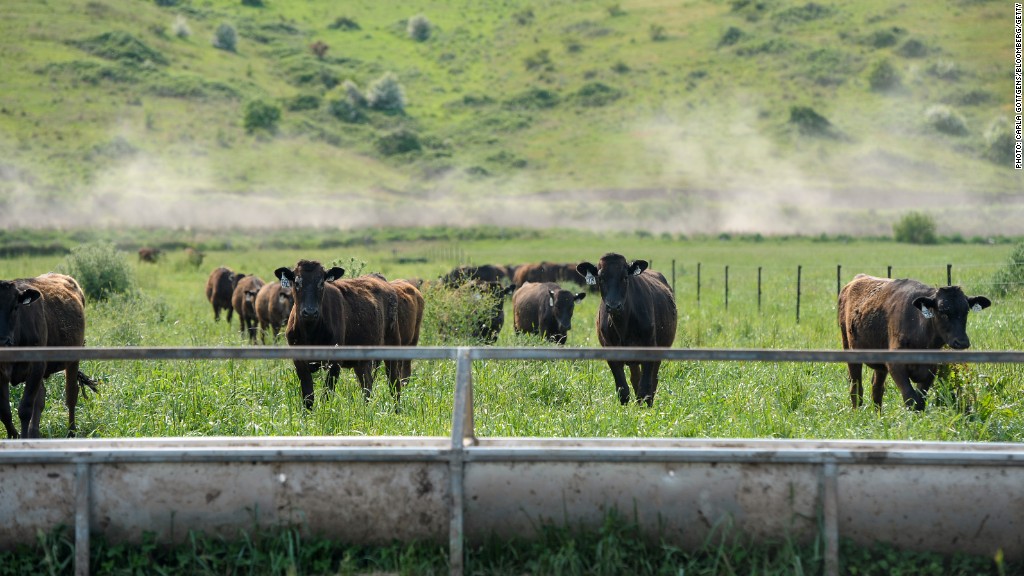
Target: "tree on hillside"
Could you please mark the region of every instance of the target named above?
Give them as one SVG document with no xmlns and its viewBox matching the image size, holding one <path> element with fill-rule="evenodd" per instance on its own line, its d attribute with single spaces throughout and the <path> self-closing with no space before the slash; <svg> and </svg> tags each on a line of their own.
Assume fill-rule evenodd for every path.
<svg viewBox="0 0 1024 576">
<path fill-rule="evenodd" d="M 403 112 L 406 104 L 406 100 L 404 90 L 394 73 L 389 72 L 371 83 L 368 88 L 366 96 L 367 105 L 371 108 L 377 110 L 391 112 Z"/>
<path fill-rule="evenodd" d="M 910 212 L 903 216 L 893 227 L 894 235 L 894 239 L 898 242 L 917 244 L 935 244 L 937 241 L 936 228 L 936 224 L 933 218 L 925 213 L 917 212 Z"/>
</svg>

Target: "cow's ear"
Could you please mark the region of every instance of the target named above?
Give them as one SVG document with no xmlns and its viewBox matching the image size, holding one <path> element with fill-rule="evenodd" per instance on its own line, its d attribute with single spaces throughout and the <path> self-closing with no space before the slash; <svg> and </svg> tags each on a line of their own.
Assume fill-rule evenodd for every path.
<svg viewBox="0 0 1024 576">
<path fill-rule="evenodd" d="M 919 309 L 924 317 L 929 319 L 934 317 L 934 311 L 936 307 L 936 301 L 933 299 L 925 297 L 920 297 L 914 300 L 913 305 L 914 307 Z"/>
<path fill-rule="evenodd" d="M 274 274 L 279 280 L 283 288 L 290 288 L 294 282 L 295 278 L 294 272 L 290 269 L 285 267 L 280 267 L 275 270 Z"/>
<path fill-rule="evenodd" d="M 326 282 L 332 282 L 343 277 L 345 273 L 344 269 L 340 267 L 332 267 L 326 274 Z"/>
<path fill-rule="evenodd" d="M 979 312 L 985 308 L 991 306 L 991 302 L 988 298 L 981 296 L 968 298 L 968 302 L 972 311 Z"/>
<path fill-rule="evenodd" d="M 21 305 L 28 305 L 36 301 L 41 297 L 41 293 L 34 289 L 29 288 L 24 290 L 19 294 L 18 299 L 18 303 Z"/>
<path fill-rule="evenodd" d="M 576 270 L 585 280 L 588 285 L 597 285 L 597 278 L 598 270 L 591 262 L 584 262 L 577 265 Z"/>
<path fill-rule="evenodd" d="M 555 305 L 555 294 L 553 290 L 549 290 L 549 306 L 554 307 Z"/>
<path fill-rule="evenodd" d="M 586 297 L 586 293 L 580 292 L 582 293 L 577 293 L 574 297 L 574 301 L 578 301 L 577 302 L 582 300 Z"/>
<path fill-rule="evenodd" d="M 649 265 L 647 261 L 643 260 L 635 260 L 630 264 L 629 269 L 629 274 L 635 276 L 640 275 L 643 271 L 647 269 Z"/>
</svg>

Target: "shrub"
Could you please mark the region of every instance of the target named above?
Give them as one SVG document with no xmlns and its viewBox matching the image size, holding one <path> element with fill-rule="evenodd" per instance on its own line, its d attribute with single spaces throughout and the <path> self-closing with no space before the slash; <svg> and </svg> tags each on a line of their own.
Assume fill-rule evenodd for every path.
<svg viewBox="0 0 1024 576">
<path fill-rule="evenodd" d="M 320 106 L 321 100 L 319 96 L 312 94 L 300 94 L 289 99 L 286 104 L 286 108 L 291 111 L 317 110 Z"/>
<path fill-rule="evenodd" d="M 607 105 L 622 97 L 623 92 L 599 82 L 591 82 L 584 85 L 575 93 L 574 98 L 579 105 L 587 107 L 599 107 Z"/>
<path fill-rule="evenodd" d="M 178 15 L 175 20 L 172 26 L 172 29 L 175 36 L 183 39 L 191 36 L 191 31 L 184 16 Z"/>
<path fill-rule="evenodd" d="M 390 71 L 370 84 L 367 90 L 366 97 L 367 105 L 372 109 L 391 112 L 403 112 L 406 104 L 406 100 L 403 88 L 394 74 Z"/>
<path fill-rule="evenodd" d="M 730 26 L 723 34 L 718 43 L 718 47 L 735 45 L 737 43 L 743 38 L 744 34 L 742 30 L 734 26 Z"/>
<path fill-rule="evenodd" d="M 929 108 L 925 114 L 928 124 L 935 129 L 944 133 L 957 136 L 965 135 L 967 131 L 966 125 L 963 117 L 955 110 L 948 106 L 942 105 L 936 105 Z"/>
<path fill-rule="evenodd" d="M 346 17 L 338 17 L 332 23 L 327 26 L 330 29 L 335 30 L 352 31 L 361 29 L 360 25 L 353 19 Z"/>
<path fill-rule="evenodd" d="M 241 0 L 241 4 L 244 6 L 261 8 L 265 6 L 264 0 Z"/>
<path fill-rule="evenodd" d="M 530 25 L 533 21 L 535 16 L 532 9 L 524 9 L 513 14 L 512 17 L 516 24 L 523 26 Z"/>
<path fill-rule="evenodd" d="M 550 58 L 550 54 L 548 50 L 544 49 L 539 51 L 532 55 L 527 57 L 523 60 L 526 70 L 531 71 L 541 69 L 548 70 L 552 70 L 552 64 Z"/>
<path fill-rule="evenodd" d="M 421 150 L 422 148 L 418 135 L 414 132 L 410 130 L 402 128 L 386 134 L 379 136 L 375 142 L 375 146 L 379 153 L 385 156 L 392 156 Z"/>
<path fill-rule="evenodd" d="M 360 90 L 357 84 L 351 80 L 346 80 L 343 84 L 343 88 L 350 103 L 356 107 L 367 107 L 367 101 L 365 95 Z"/>
<path fill-rule="evenodd" d="M 323 41 L 317 40 L 310 45 L 310 50 L 318 59 L 323 60 L 326 54 L 330 47 L 325 43 Z"/>
<path fill-rule="evenodd" d="M 920 58 L 926 56 L 928 52 L 927 46 L 919 40 L 913 38 L 909 38 L 895 51 L 900 55 L 907 58 Z"/>
<path fill-rule="evenodd" d="M 792 106 L 790 110 L 790 116 L 789 123 L 795 125 L 801 134 L 811 136 L 834 136 L 836 132 L 830 121 L 810 107 L 804 106 Z"/>
<path fill-rule="evenodd" d="M 411 17 L 408 21 L 407 26 L 407 32 L 410 38 L 418 42 L 423 42 L 429 39 L 431 35 L 433 27 L 431 23 L 423 14 Z"/>
<path fill-rule="evenodd" d="M 1014 159 L 1014 150 L 1015 142 L 1012 122 L 1006 117 L 992 122 L 984 134 L 985 142 L 984 156 L 992 161 L 1005 166 L 1012 166 Z"/>
<path fill-rule="evenodd" d="M 236 52 L 237 46 L 237 33 L 235 29 L 232 25 L 225 23 L 221 23 L 216 30 L 213 42 L 214 47 L 225 51 Z"/>
<path fill-rule="evenodd" d="M 898 242 L 917 244 L 935 244 L 937 241 L 936 228 L 936 224 L 933 218 L 926 214 L 919 212 L 910 212 L 903 216 L 893 227 L 894 235 L 894 239 Z"/>
<path fill-rule="evenodd" d="M 665 27 L 657 24 L 651 24 L 649 28 L 649 36 L 651 40 L 656 42 L 663 41 L 667 39 Z"/>
<path fill-rule="evenodd" d="M 868 75 L 868 81 L 872 91 L 881 92 L 897 89 L 901 83 L 900 76 L 895 66 L 887 59 L 878 60 L 869 70 Z"/>
<path fill-rule="evenodd" d="M 509 109 L 518 110 L 546 109 L 551 108 L 557 105 L 559 101 L 559 97 L 557 93 L 550 90 L 538 88 L 532 88 L 512 97 L 505 102 L 505 107 Z"/>
<path fill-rule="evenodd" d="M 1024 242 L 1020 242 L 1015 248 L 1005 266 L 997 271 L 993 279 L 994 289 L 998 295 L 1004 296 L 1010 293 L 1020 292 L 1024 291 Z"/>
<path fill-rule="evenodd" d="M 482 296 L 480 290 L 475 284 L 467 283 L 456 289 L 445 288 L 439 284 L 434 284 L 423 290 L 425 305 L 421 334 L 421 345 L 478 345 L 482 342 L 478 336 L 474 336 L 474 332 L 479 334 L 481 325 L 488 323 L 493 311 L 493 300 Z M 511 318 L 506 318 L 506 322 L 510 322 Z"/>
<path fill-rule="evenodd" d="M 71 251 L 62 264 L 58 265 L 57 271 L 72 276 L 78 281 L 86 295 L 87 299 L 96 301 L 105 300 L 116 294 L 124 294 L 134 291 L 135 285 L 134 275 L 125 254 L 118 251 L 111 242 L 96 242 L 78 246 Z"/>
<path fill-rule="evenodd" d="M 150 62 L 158 64 L 167 64 L 168 60 L 158 51 L 150 47 L 127 32 L 119 31 L 113 31 L 104 33 L 88 39 L 72 42 L 73 45 L 92 55 L 109 60 L 113 60 L 124 63 L 139 64 Z"/>
<path fill-rule="evenodd" d="M 261 100 L 252 100 L 246 104 L 244 112 L 244 126 L 247 132 L 251 134 L 257 130 L 266 130 L 271 133 L 275 132 L 277 128 L 277 124 L 281 117 L 281 111 L 279 107 L 273 104 L 265 102 Z"/>
<path fill-rule="evenodd" d="M 352 104 L 351 100 L 347 99 L 337 99 L 331 101 L 328 106 L 328 112 L 341 121 L 349 123 L 361 123 L 366 121 L 366 116 L 360 108 Z"/>
</svg>

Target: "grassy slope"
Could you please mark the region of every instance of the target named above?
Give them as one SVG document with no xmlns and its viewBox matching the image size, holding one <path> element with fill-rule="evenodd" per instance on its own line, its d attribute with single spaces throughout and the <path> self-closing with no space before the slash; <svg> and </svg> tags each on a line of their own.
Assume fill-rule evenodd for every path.
<svg viewBox="0 0 1024 576">
<path fill-rule="evenodd" d="M 258 10 L 229 0 L 186 1 L 170 9 L 142 0 L 11 2 L 0 25 L 5 72 L 0 84 L 0 140 L 7 225 L 26 224 L 25 214 L 49 213 L 56 225 L 159 223 L 198 225 L 282 224 L 281 201 L 298 202 L 308 221 L 325 226 L 373 225 L 380 219 L 399 224 L 489 222 L 543 226 L 552 212 L 561 224 L 593 228 L 609 225 L 676 231 L 719 230 L 886 232 L 896 213 L 913 208 L 933 209 L 947 232 L 1010 232 L 1020 209 L 1021 175 L 983 158 L 985 128 L 1009 112 L 1009 34 L 999 34 L 1010 20 L 998 3 L 951 0 L 936 4 L 754 2 L 638 0 L 611 5 L 603 1 L 474 3 L 466 1 L 372 2 L 274 2 Z M 366 124 L 344 124 L 327 113 L 327 102 L 343 97 L 343 89 L 297 78 L 322 70 L 364 88 L 388 70 L 397 74 L 409 100 L 403 117 L 372 113 Z M 92 56 L 67 42 L 123 30 L 166 57 L 168 64 L 130 65 Z M 318 110 L 285 111 L 277 136 L 246 134 L 241 122 L 244 103 L 257 98 L 283 103 L 301 93 L 321 96 Z M 923 111 L 935 104 L 961 101 L 967 93 L 981 94 L 980 104 L 954 104 L 969 128 L 964 136 L 947 136 L 927 126 Z M 422 152 L 384 159 L 374 150 L 374 139 L 400 126 L 415 130 L 425 146 Z M 793 105 L 810 106 L 831 121 L 840 138 L 802 136 L 788 121 Z M 865 78 L 871 66 L 882 58 L 895 63 L 903 86 L 888 93 L 872 93 Z M 606 107 L 582 106 L 575 93 L 598 81 L 624 94 Z M 555 92 L 559 103 L 544 110 L 509 103 L 531 88 Z M 436 26 L 430 41 L 415 43 L 405 35 L 404 21 L 422 13 Z M 237 54 L 212 48 L 214 29 L 227 21 L 240 33 Z M 920 40 L 928 51 L 915 59 L 898 54 L 907 40 Z M 327 26 L 341 15 L 358 21 L 361 31 L 332 30 Z M 323 63 L 316 61 L 307 48 L 316 39 L 331 46 Z M 895 29 L 894 46 L 874 47 L 871 35 Z M 184 18 L 192 35 L 179 39 L 172 31 L 175 18 Z M 959 72 L 954 79 L 939 78 L 932 71 L 945 65 Z M 719 45 L 730 26 L 742 31 L 737 42 Z M 548 63 L 529 70 L 524 63 L 546 52 Z M 165 96 L 192 86 L 191 97 Z"/>
</svg>

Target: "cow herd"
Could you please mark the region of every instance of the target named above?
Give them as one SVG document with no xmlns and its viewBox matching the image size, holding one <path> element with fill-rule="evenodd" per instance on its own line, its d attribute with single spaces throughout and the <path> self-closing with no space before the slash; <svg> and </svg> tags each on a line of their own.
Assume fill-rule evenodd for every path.
<svg viewBox="0 0 1024 576">
<path fill-rule="evenodd" d="M 291 346 L 418 346 L 426 302 L 416 282 L 387 279 L 377 274 L 346 278 L 343 267 L 326 268 L 314 260 L 299 260 L 294 266 L 276 268 L 273 283 L 220 266 L 211 273 L 204 289 L 217 321 L 224 311 L 229 325 L 237 314 L 241 333 L 252 343 L 278 338 L 282 330 Z M 557 344 L 565 344 L 576 304 L 588 295 L 563 288 L 568 281 L 597 291 L 600 297 L 595 325 L 599 343 L 606 347 L 672 347 L 677 330 L 678 314 L 673 290 L 663 275 L 649 268 L 648 262 L 608 252 L 598 262 L 529 264 L 516 267 L 492 266 L 458 267 L 437 280 L 442 289 L 470 288 L 481 298 L 490 298 L 490 314 L 474 328 L 473 337 L 493 345 L 504 322 L 504 300 L 511 295 L 515 332 L 539 335 Z M 985 296 L 967 297 L 958 286 L 934 288 L 913 280 L 891 280 L 858 275 L 840 291 L 837 306 L 843 349 L 966 349 L 970 344 L 966 331 L 967 314 L 992 305 Z M 0 345 L 8 347 L 41 346 L 85 346 L 85 297 L 74 277 L 47 273 L 39 277 L 0 282 Z M 81 385 L 95 389 L 95 383 L 79 371 L 79 362 L 0 362 L 0 417 L 10 438 L 20 436 L 11 419 L 10 386 L 26 384 L 18 409 L 22 437 L 39 437 L 39 420 L 45 400 L 44 378 L 63 369 L 70 436 L 75 435 L 75 409 Z M 370 395 L 375 372 L 381 363 L 398 407 L 402 388 L 411 376 L 411 361 L 360 360 L 333 362 L 293 361 L 306 409 L 314 409 L 314 373 L 326 369 L 325 387 L 333 389 L 342 368 L 352 369 L 367 399 Z M 868 364 L 874 371 L 871 396 L 880 410 L 885 378 L 891 374 L 907 408 L 924 409 L 924 397 L 936 377 L 936 365 Z M 653 406 L 661 361 L 608 361 L 619 402 Z M 862 364 L 849 362 L 850 396 L 854 408 L 863 402 Z"/>
</svg>

